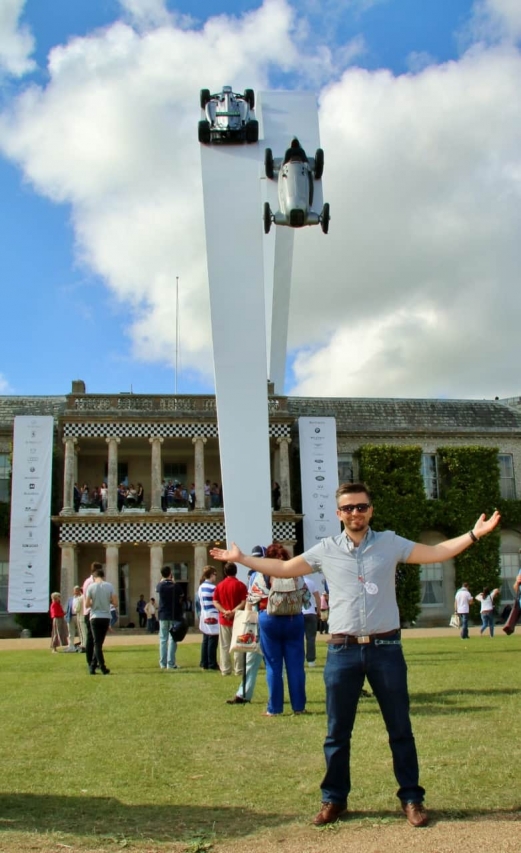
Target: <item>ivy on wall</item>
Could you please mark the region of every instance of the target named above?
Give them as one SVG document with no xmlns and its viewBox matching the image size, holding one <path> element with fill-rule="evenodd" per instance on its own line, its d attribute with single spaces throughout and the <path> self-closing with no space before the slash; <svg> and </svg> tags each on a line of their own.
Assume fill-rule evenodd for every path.
<svg viewBox="0 0 521 853">
<path fill-rule="evenodd" d="M 377 531 L 389 529 L 404 537 L 417 541 L 425 528 L 426 510 L 426 500 L 421 472 L 421 461 L 422 451 L 420 447 L 410 446 L 397 447 L 388 445 L 365 445 L 360 449 L 359 460 L 361 477 L 371 491 L 374 505 L 374 519 L 371 526 Z M 399 564 L 396 576 L 396 590 L 401 622 L 413 622 L 419 614 L 421 594 L 419 565 Z"/>
<path fill-rule="evenodd" d="M 449 538 L 471 529 L 482 512 L 489 516 L 500 503 L 498 448 L 470 447 L 443 447 L 438 449 L 440 477 L 442 488 L 438 511 L 442 524 L 438 525 Z M 468 582 L 471 591 L 475 596 L 486 586 L 491 589 L 500 586 L 500 533 L 496 530 L 458 556 L 455 561 L 456 587 L 460 587 L 462 582 Z M 471 607 L 471 617 L 479 619 L 479 603 L 475 602 Z"/>
<path fill-rule="evenodd" d="M 426 498 L 421 471 L 422 448 L 416 446 L 364 445 L 358 450 L 361 477 L 373 494 L 375 513 L 372 525 L 375 530 L 389 529 L 417 542 L 423 531 L 436 530 L 449 539 L 471 529 L 482 512 L 490 515 L 496 507 L 501 510 L 503 526 L 521 527 L 521 501 L 501 501 L 499 487 L 498 449 L 478 447 L 442 447 L 437 449 L 441 490 L 439 499 L 431 500 Z M 466 580 L 475 595 L 487 585 L 490 589 L 500 585 L 499 532 L 494 532 L 455 558 L 456 587 Z M 414 621 L 420 611 L 421 591 L 419 566 L 399 565 L 397 572 L 397 598 L 402 623 Z M 478 619 L 479 605 L 473 604 L 472 617 Z"/>
</svg>

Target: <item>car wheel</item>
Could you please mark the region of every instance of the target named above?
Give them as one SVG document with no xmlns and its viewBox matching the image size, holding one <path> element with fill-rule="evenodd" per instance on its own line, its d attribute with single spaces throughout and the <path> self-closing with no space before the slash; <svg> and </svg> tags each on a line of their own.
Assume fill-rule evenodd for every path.
<svg viewBox="0 0 521 853">
<path fill-rule="evenodd" d="M 244 98 L 247 103 L 248 103 L 249 107 L 253 110 L 255 106 L 255 99 L 254 90 L 252 89 L 246 89 L 244 92 Z"/>
<path fill-rule="evenodd" d="M 270 232 L 272 220 L 272 216 L 270 206 L 268 202 L 264 202 L 264 213 L 263 217 L 264 223 L 264 233 L 267 234 Z"/>
<path fill-rule="evenodd" d="M 209 121 L 204 120 L 200 120 L 198 124 L 198 141 L 203 144 L 209 144 L 211 140 L 210 125 Z"/>
<path fill-rule="evenodd" d="M 201 109 L 205 109 L 206 104 L 210 101 L 210 93 L 209 89 L 201 89 L 200 92 L 200 103 Z"/>
<path fill-rule="evenodd" d="M 274 164 L 272 150 L 270 147 L 265 150 L 265 173 L 267 178 L 272 179 L 274 178 Z"/>
<path fill-rule="evenodd" d="M 259 132 L 259 126 L 257 120 L 251 120 L 246 124 L 245 133 L 246 143 L 254 143 L 258 142 Z"/>
<path fill-rule="evenodd" d="M 324 234 L 328 234 L 330 218 L 330 207 L 329 203 L 325 203 L 322 210 L 321 220 L 321 224 L 322 230 Z"/>
<path fill-rule="evenodd" d="M 320 148 L 316 150 L 315 159 L 314 176 L 316 180 L 321 179 L 323 173 L 324 165 L 324 150 Z"/>
</svg>

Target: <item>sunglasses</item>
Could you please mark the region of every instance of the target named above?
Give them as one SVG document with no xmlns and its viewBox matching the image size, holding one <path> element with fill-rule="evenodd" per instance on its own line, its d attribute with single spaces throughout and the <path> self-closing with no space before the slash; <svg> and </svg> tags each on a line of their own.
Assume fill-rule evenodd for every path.
<svg viewBox="0 0 521 853">
<path fill-rule="evenodd" d="M 355 509 L 360 513 L 366 513 L 371 506 L 371 504 L 367 503 L 360 503 L 356 504 L 351 504 L 338 507 L 338 511 L 349 514 L 353 513 Z"/>
</svg>

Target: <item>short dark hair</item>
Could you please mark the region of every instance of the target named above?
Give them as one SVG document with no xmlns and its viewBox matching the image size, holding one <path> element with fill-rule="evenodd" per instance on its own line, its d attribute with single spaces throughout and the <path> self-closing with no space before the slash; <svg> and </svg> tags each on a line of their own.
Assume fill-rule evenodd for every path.
<svg viewBox="0 0 521 853">
<path fill-rule="evenodd" d="M 105 573 L 100 563 L 100 568 L 96 569 L 94 572 L 94 577 L 99 577 L 103 578 L 105 577 Z"/>
<path fill-rule="evenodd" d="M 94 575 L 97 570 L 102 569 L 102 564 L 99 562 L 93 562 L 91 565 L 91 574 L 93 574 Z"/>
<path fill-rule="evenodd" d="M 236 576 L 237 574 L 237 567 L 235 563 L 231 562 L 226 562 L 224 566 L 224 572 L 225 576 Z"/>
<path fill-rule="evenodd" d="M 171 568 L 167 566 L 166 566 L 161 569 L 161 573 L 162 577 L 166 579 L 170 577 L 172 574 Z"/>
<path fill-rule="evenodd" d="M 372 496 L 367 486 L 362 481 L 357 483 L 344 483 L 340 485 L 335 494 L 337 501 L 342 495 L 364 493 L 367 495 L 369 503 L 372 503 Z"/>
</svg>

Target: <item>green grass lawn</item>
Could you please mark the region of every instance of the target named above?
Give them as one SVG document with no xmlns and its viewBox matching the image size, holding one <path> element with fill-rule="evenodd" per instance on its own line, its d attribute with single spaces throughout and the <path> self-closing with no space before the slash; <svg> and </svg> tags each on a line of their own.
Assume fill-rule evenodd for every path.
<svg viewBox="0 0 521 853">
<path fill-rule="evenodd" d="M 58 845 L 100 849 L 129 846 L 136 850 L 172 849 L 172 842 L 183 842 L 189 850 L 203 849 L 201 839 L 237 838 L 297 822 L 307 824 L 320 803 L 319 785 L 323 770 L 322 745 L 326 723 L 322 674 L 326 647 L 320 642 L 317 668 L 307 671 L 308 716 L 261 717 L 267 696 L 263 669 L 252 705 L 228 706 L 224 700 L 233 696 L 239 679 L 199 670 L 199 645 L 181 645 L 177 654 L 182 670 L 171 673 L 159 671 L 156 647 L 120 647 L 107 649 L 108 677 L 87 675 L 84 655 L 52 654 L 47 651 L 17 651 L 0 653 L 1 711 L 0 850 L 28 850 L 35 832 L 45 834 Z M 508 813 L 521 807 L 518 782 L 521 753 L 518 734 L 521 709 L 521 635 L 472 638 L 408 639 L 405 634 L 404 645 L 409 667 L 412 717 L 429 808 L 450 818 Z M 362 699 L 353 738 L 351 810 L 357 811 L 359 820 L 393 820 L 399 809 L 384 725 L 374 699 Z"/>
</svg>

